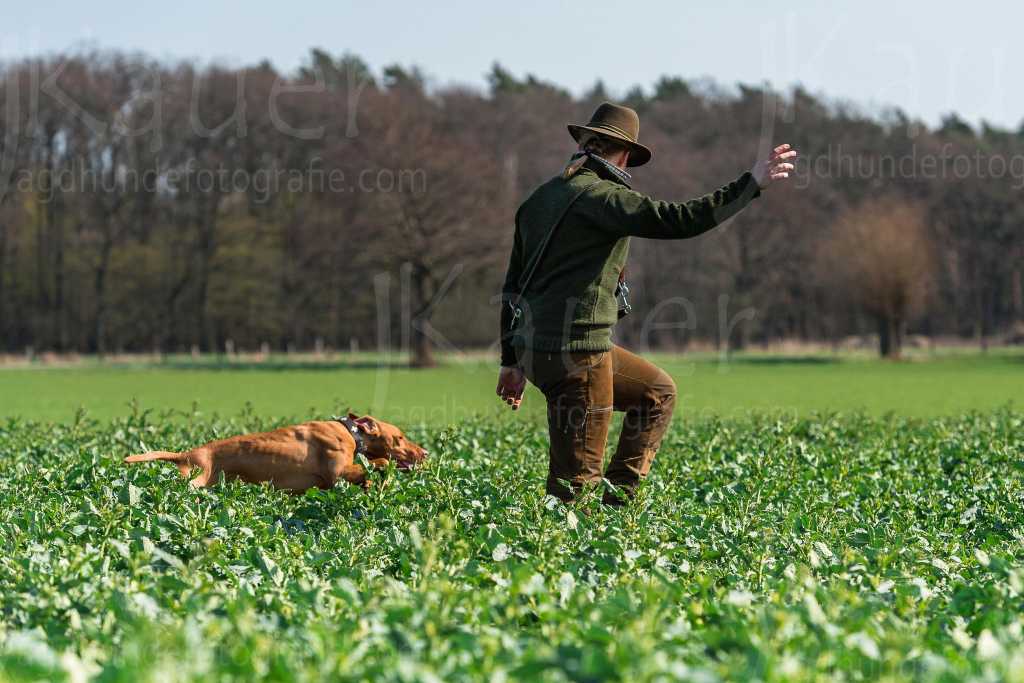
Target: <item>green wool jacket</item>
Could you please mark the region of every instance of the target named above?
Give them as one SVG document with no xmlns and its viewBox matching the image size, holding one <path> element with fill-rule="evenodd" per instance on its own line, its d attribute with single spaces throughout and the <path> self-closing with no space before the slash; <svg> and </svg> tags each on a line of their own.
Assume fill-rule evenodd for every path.
<svg viewBox="0 0 1024 683">
<path fill-rule="evenodd" d="M 545 351 L 598 351 L 611 349 L 611 330 L 618 318 L 615 290 L 627 257 L 630 236 L 659 239 L 682 239 L 698 236 L 733 216 L 761 193 L 750 172 L 706 196 L 680 203 L 655 200 L 633 190 L 599 163 L 589 159 L 571 178 L 556 176 L 536 189 L 518 209 L 513 246 L 502 292 L 501 339 L 501 364 L 507 366 L 517 365 L 516 348 L 529 348 Z M 585 186 L 590 186 L 570 207 L 555 232 L 520 302 L 524 315 L 510 331 L 513 315 L 508 302 L 518 300 L 522 283 L 543 240 L 574 195 Z"/>
</svg>

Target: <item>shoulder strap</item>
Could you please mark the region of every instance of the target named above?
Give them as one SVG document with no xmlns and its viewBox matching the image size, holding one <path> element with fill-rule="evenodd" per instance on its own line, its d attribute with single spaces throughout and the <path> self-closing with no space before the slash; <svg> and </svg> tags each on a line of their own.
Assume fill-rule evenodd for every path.
<svg viewBox="0 0 1024 683">
<path fill-rule="evenodd" d="M 544 256 L 548 246 L 555 232 L 569 210 L 578 199 L 589 189 L 600 181 L 594 181 L 589 183 L 575 193 L 559 214 L 558 217 L 545 236 L 530 266 L 525 275 L 520 281 L 518 300 L 522 298 Z"/>
</svg>

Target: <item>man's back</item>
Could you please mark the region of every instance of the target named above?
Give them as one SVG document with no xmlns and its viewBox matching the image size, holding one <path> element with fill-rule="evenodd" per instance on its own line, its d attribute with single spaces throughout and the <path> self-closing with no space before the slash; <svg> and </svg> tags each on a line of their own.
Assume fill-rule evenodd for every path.
<svg viewBox="0 0 1024 683">
<path fill-rule="evenodd" d="M 619 274 L 625 264 L 629 242 L 628 237 L 616 234 L 595 223 L 591 217 L 614 181 L 600 178 L 592 169 L 582 169 L 568 180 L 558 175 L 538 187 L 517 211 L 516 230 L 520 274 L 527 272 L 533 264 L 546 237 L 561 216 L 560 220 L 523 296 L 524 334 L 533 348 L 552 350 L 602 350 L 610 345 L 610 329 L 617 319 L 617 308 L 614 293 Z"/>
</svg>

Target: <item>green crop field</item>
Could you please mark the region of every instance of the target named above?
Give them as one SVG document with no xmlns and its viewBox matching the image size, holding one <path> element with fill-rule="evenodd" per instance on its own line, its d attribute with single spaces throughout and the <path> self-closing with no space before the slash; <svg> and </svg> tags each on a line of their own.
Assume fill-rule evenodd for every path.
<svg viewBox="0 0 1024 683">
<path fill-rule="evenodd" d="M 684 405 L 634 506 L 608 510 L 590 498 L 569 509 L 543 497 L 546 439 L 541 398 L 532 393 L 525 414 L 500 413 L 493 404 L 493 367 L 467 362 L 425 372 L 372 368 L 83 368 L 0 370 L 0 681 L 291 680 L 475 681 L 864 680 L 1024 680 L 1024 416 L 1019 405 L 1024 367 L 1019 356 L 995 354 L 896 364 L 859 360 L 746 358 L 727 363 L 660 358 L 678 380 Z M 348 486 L 296 496 L 240 483 L 193 491 L 169 465 L 122 466 L 121 456 L 149 447 L 174 450 L 233 434 L 329 414 L 346 404 L 407 423 L 410 436 L 432 450 L 427 465 L 411 473 L 377 472 L 369 492 Z"/>
<path fill-rule="evenodd" d="M 66 421 L 73 419 L 79 408 L 102 420 L 125 415 L 133 401 L 141 410 L 235 414 L 250 405 L 259 416 L 302 418 L 347 408 L 372 412 L 396 422 L 445 425 L 479 413 L 494 415 L 502 408 L 493 395 L 497 372 L 494 362 L 468 361 L 452 362 L 433 370 L 413 370 L 382 364 L 371 355 L 343 362 L 299 365 L 293 363 L 237 364 L 182 360 L 159 365 L 105 366 L 90 364 L 68 368 L 0 369 L 0 415 Z M 948 415 L 964 410 L 1000 407 L 1024 399 L 1024 352 L 999 351 L 987 355 L 959 354 L 894 363 L 848 356 L 809 356 L 793 358 L 757 355 L 738 356 L 723 362 L 716 356 L 652 356 L 675 377 L 680 393 L 679 419 L 742 414 L 751 409 L 793 413 L 836 410 L 921 416 Z M 542 396 L 531 391 L 524 405 L 527 415 L 536 419 L 544 414 Z"/>
</svg>

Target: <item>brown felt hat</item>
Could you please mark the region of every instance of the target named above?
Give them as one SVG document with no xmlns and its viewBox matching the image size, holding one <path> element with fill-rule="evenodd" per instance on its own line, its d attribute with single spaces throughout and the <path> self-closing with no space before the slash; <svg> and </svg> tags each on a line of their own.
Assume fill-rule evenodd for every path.
<svg viewBox="0 0 1024 683">
<path fill-rule="evenodd" d="M 641 166 L 649 161 L 652 155 L 651 150 L 638 142 L 639 124 L 639 118 L 637 112 L 630 108 L 604 101 L 595 111 L 589 123 L 585 125 L 568 124 L 568 129 L 573 138 L 579 143 L 582 131 L 587 131 L 622 142 L 629 148 L 630 152 L 627 163 L 629 167 Z"/>
</svg>

